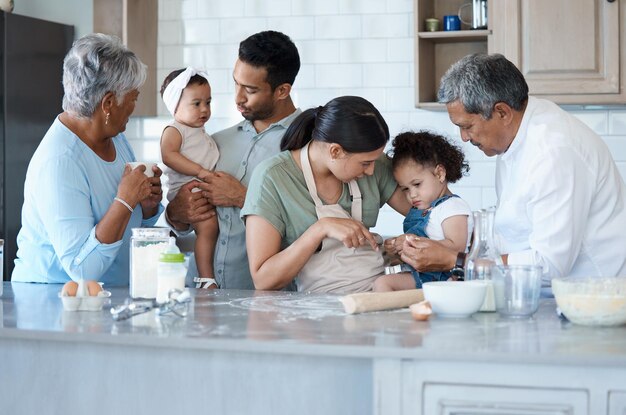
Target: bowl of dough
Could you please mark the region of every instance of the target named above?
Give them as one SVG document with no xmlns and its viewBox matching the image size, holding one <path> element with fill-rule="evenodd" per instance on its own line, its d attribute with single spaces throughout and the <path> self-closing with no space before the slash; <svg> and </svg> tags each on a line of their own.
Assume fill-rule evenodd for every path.
<svg viewBox="0 0 626 415">
<path fill-rule="evenodd" d="M 552 289 L 558 307 L 568 320 L 576 324 L 591 326 L 617 326 L 626 324 L 626 276 L 618 277 L 582 277 L 556 278 L 552 280 Z"/>
</svg>

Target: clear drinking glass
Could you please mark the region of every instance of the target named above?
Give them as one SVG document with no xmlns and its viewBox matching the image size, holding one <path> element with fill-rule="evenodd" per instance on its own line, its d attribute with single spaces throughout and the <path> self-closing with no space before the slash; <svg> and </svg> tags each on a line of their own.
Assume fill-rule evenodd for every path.
<svg viewBox="0 0 626 415">
<path fill-rule="evenodd" d="M 540 296 L 542 276 L 542 266 L 518 265 L 503 265 L 495 267 L 492 271 L 492 277 L 494 289 L 496 311 L 502 316 L 511 317 L 531 317 L 537 310 Z"/>
</svg>

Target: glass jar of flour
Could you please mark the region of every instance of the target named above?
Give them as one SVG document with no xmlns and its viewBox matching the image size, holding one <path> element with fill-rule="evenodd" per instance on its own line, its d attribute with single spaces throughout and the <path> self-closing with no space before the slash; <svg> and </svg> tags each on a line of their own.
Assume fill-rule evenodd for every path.
<svg viewBox="0 0 626 415">
<path fill-rule="evenodd" d="M 130 247 L 130 296 L 133 298 L 146 298 L 151 299 L 156 298 L 157 292 L 157 268 L 160 254 L 168 248 L 169 244 L 169 236 L 170 232 L 169 228 L 133 228 L 132 231 Z"/>
</svg>

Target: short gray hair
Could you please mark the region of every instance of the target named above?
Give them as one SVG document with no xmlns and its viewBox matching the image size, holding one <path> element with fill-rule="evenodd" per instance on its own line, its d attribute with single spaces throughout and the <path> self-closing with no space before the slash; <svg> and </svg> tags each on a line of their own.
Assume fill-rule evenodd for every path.
<svg viewBox="0 0 626 415">
<path fill-rule="evenodd" d="M 446 104 L 459 100 L 468 114 L 479 114 L 486 119 L 490 119 L 495 104 L 502 101 L 517 111 L 522 110 L 527 99 L 529 89 L 523 75 L 515 65 L 500 54 L 489 55 L 485 54 L 474 54 L 466 56 L 451 66 L 441 79 L 438 94 L 438 102 Z"/>
<path fill-rule="evenodd" d="M 117 102 L 121 103 L 127 93 L 138 88 L 146 81 L 146 65 L 116 37 L 99 33 L 93 33 L 76 40 L 64 60 L 63 71 L 63 85 L 64 89 L 63 110 L 80 117 L 91 117 L 106 93 L 111 92 L 115 94 Z"/>
</svg>

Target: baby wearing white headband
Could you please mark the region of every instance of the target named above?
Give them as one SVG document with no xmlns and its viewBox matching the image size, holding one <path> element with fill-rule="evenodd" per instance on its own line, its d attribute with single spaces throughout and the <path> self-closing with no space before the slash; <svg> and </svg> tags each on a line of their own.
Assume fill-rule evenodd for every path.
<svg viewBox="0 0 626 415">
<path fill-rule="evenodd" d="M 163 131 L 161 138 L 161 150 L 162 160 L 166 167 L 164 172 L 169 188 L 167 195 L 169 202 L 173 199 L 183 185 L 193 180 L 203 181 L 212 174 L 219 157 L 219 151 L 213 138 L 205 131 L 204 126 L 210 117 L 211 90 L 206 72 L 189 67 L 174 71 L 166 77 L 161 88 L 162 98 L 169 112 L 173 115 L 174 119 Z M 198 288 L 217 288 L 213 270 L 213 257 L 218 234 L 217 218 L 215 216 L 210 219 L 193 225 L 197 237 L 194 250 L 199 277 L 195 279 Z"/>
</svg>

